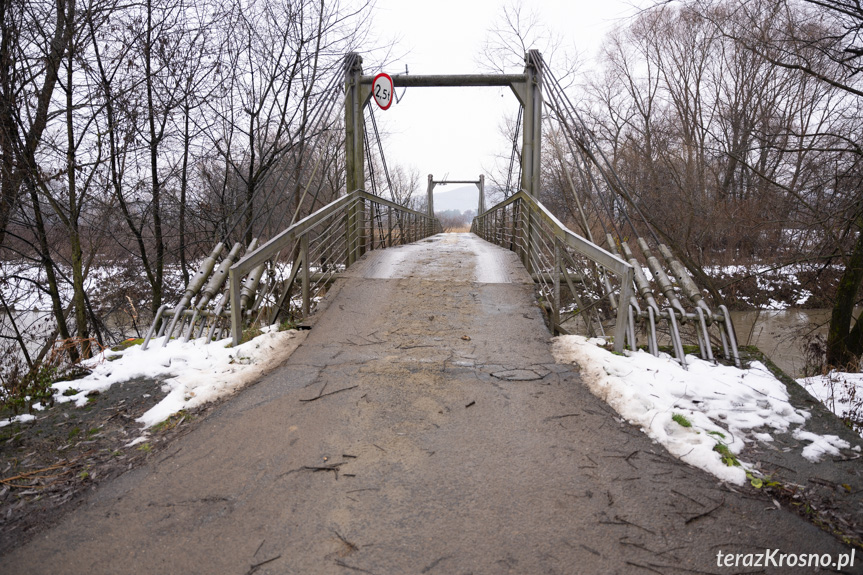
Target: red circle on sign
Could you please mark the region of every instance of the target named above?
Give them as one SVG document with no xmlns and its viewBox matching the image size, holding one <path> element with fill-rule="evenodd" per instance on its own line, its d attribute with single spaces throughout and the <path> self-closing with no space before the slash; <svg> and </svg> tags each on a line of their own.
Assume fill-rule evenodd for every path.
<svg viewBox="0 0 863 575">
<path fill-rule="evenodd" d="M 372 95 L 376 102 L 382 110 L 386 110 L 391 106 L 394 95 L 393 79 L 387 73 L 379 73 L 374 79 L 372 86 Z"/>
</svg>

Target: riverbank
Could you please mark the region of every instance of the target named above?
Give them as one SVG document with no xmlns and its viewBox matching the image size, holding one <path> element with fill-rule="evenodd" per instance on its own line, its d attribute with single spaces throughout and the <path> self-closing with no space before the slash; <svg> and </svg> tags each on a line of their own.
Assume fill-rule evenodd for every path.
<svg viewBox="0 0 863 575">
<path fill-rule="evenodd" d="M 51 407 L 38 406 L 33 413 L 16 416 L 7 408 L 0 408 L 0 555 L 55 523 L 83 500 L 86 494 L 100 485 L 148 461 L 176 438 L 193 428 L 215 407 L 241 388 L 254 383 L 285 360 L 303 340 L 307 332 L 279 331 L 275 327 L 236 348 L 226 348 L 227 340 L 206 345 L 202 339 L 189 342 L 173 341 L 164 349 L 156 339 L 148 351 L 141 350 L 140 343 L 112 350 L 84 363 L 86 374 L 78 379 L 53 383 L 54 401 Z"/>
<path fill-rule="evenodd" d="M 89 492 L 108 481 L 142 464 L 158 453 L 177 436 L 186 432 L 211 409 L 210 405 L 182 413 L 151 431 L 149 440 L 132 446 L 132 441 L 141 435 L 141 424 L 136 420 L 163 399 L 167 393 L 163 390 L 164 378 L 143 377 L 132 379 L 88 395 L 84 407 L 77 407 L 74 402 L 57 403 L 52 407 L 37 412 L 35 417 L 22 422 L 13 422 L 0 428 L 0 555 L 54 524 L 66 513 L 77 506 Z"/>
</svg>

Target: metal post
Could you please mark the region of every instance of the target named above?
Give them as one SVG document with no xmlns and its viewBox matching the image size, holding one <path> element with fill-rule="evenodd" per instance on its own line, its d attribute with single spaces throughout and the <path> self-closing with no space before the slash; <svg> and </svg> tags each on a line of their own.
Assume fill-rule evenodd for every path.
<svg viewBox="0 0 863 575">
<path fill-rule="evenodd" d="M 542 133 L 541 129 L 542 109 L 542 85 L 541 54 L 535 50 L 530 50 L 525 57 L 525 73 L 526 79 L 522 103 L 524 107 L 522 135 L 523 139 L 522 154 L 522 173 L 521 188 L 527 192 L 531 197 L 538 198 L 540 187 L 540 158 Z"/>
<path fill-rule="evenodd" d="M 621 287 L 618 302 L 617 315 L 614 336 L 614 343 L 613 347 L 615 352 L 622 353 L 624 348 L 625 337 L 630 309 L 629 301 L 633 293 L 633 270 L 630 265 L 620 276 Z M 669 309 L 669 314 L 673 316 L 673 311 Z"/>
<path fill-rule="evenodd" d="M 365 101 L 365 94 L 371 89 L 362 85 L 362 57 L 355 53 L 351 53 L 346 56 L 345 75 L 345 121 L 346 137 L 345 141 L 346 161 L 346 192 L 350 193 L 358 189 L 363 189 L 365 184 L 364 161 L 363 109 Z M 361 254 L 359 248 L 361 236 L 359 230 L 361 216 L 358 212 L 359 205 L 355 204 L 347 209 L 347 240 L 346 244 L 347 254 L 347 265 L 353 264 L 357 257 Z"/>
<path fill-rule="evenodd" d="M 433 192 L 435 185 L 432 174 L 428 174 L 427 199 L 428 228 L 427 235 L 432 235 L 433 231 L 431 227 L 433 225 L 434 215 L 434 207 Z"/>
<path fill-rule="evenodd" d="M 241 277 L 232 268 L 229 273 L 231 317 L 232 347 L 240 344 L 242 329 L 242 319 L 240 299 L 241 285 Z"/>
<path fill-rule="evenodd" d="M 345 79 L 345 117 L 346 139 L 346 178 L 347 193 L 364 188 L 365 180 L 364 161 L 363 107 L 365 102 L 365 94 L 369 89 L 364 90 L 361 83 L 362 73 L 362 57 L 356 53 L 351 53 L 346 56 Z"/>
<path fill-rule="evenodd" d="M 561 250 L 559 240 L 553 236 L 554 252 L 553 285 L 552 317 L 553 331 L 554 334 L 559 333 L 560 319 L 560 307 L 561 303 L 560 290 L 561 284 L 560 279 L 562 272 Z"/>
<path fill-rule="evenodd" d="M 303 234 L 300 240 L 300 250 L 302 261 L 302 311 L 303 317 L 308 316 L 310 311 L 310 273 L 309 250 L 309 241 L 308 234 Z"/>
<path fill-rule="evenodd" d="M 484 182 L 484 175 L 480 175 L 478 185 L 478 202 L 477 213 L 478 215 L 482 214 L 485 210 Z"/>
</svg>

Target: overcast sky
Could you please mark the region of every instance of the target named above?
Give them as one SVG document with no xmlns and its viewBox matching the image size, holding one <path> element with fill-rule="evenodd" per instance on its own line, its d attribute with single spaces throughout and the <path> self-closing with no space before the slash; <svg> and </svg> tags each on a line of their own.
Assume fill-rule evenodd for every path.
<svg viewBox="0 0 863 575">
<path fill-rule="evenodd" d="M 422 183 L 430 173 L 437 179 L 476 179 L 493 168 L 496 155 L 509 156 L 508 144 L 501 134 L 505 114 L 517 114 L 518 102 L 509 88 L 409 88 L 405 94 L 397 90 L 400 100 L 385 111 L 375 108 L 375 116 L 380 127 L 390 133 L 385 142 L 385 154 L 390 165 L 398 164 L 419 170 Z M 489 29 L 501 18 L 504 4 L 512 4 L 511 0 L 438 0 L 423 2 L 406 2 L 402 0 L 378 0 L 374 20 L 375 32 L 383 37 L 400 37 L 398 54 L 406 55 L 384 69 L 378 69 L 371 60 L 364 63 L 364 74 L 404 73 L 406 64 L 411 75 L 483 73 L 477 61 Z M 566 50 L 578 51 L 586 61 L 594 57 L 605 34 L 636 11 L 633 4 L 645 5 L 645 1 L 611 0 L 525 1 L 521 5 L 524 13 L 534 12 L 551 31 L 563 37 Z M 522 72 L 522 66 L 506 72 Z M 550 60 L 549 64 L 554 70 L 555 62 Z"/>
</svg>

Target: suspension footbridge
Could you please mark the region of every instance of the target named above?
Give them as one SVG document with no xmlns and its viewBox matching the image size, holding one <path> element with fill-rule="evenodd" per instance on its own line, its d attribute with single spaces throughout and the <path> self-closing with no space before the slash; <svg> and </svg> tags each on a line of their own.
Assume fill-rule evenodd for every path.
<svg viewBox="0 0 863 575">
<path fill-rule="evenodd" d="M 701 357 L 714 362 L 714 347 L 727 360 L 740 365 L 735 337 L 728 310 L 720 303 L 711 307 L 684 264 L 659 238 L 596 141 L 579 113 L 537 51 L 527 53 L 524 74 L 439 76 L 395 76 L 394 87 L 510 86 L 519 103 L 519 131 L 514 135 L 509 174 L 501 203 L 486 209 L 485 176 L 480 176 L 478 214 L 471 228 L 479 237 L 515 252 L 534 281 L 550 328 L 555 333 L 576 332 L 611 338 L 617 351 L 645 346 L 654 356 L 662 343 L 668 344 L 676 360 L 686 367 L 684 343 L 697 344 Z M 163 346 L 173 337 L 218 339 L 229 331 L 236 345 L 247 327 L 283 321 L 299 321 L 308 316 L 333 281 L 365 253 L 418 240 L 442 231 L 434 216 L 433 189 L 437 183 L 430 175 L 425 211 L 416 211 L 396 202 L 370 100 L 374 77 L 363 74 L 361 57 L 352 53 L 346 56 L 343 87 L 334 81 L 321 99 L 320 108 L 306 132 L 323 134 L 339 99 L 329 92 L 339 90 L 343 96 L 346 194 L 297 221 L 306 193 L 298 201 L 292 224 L 262 244 L 254 228 L 254 219 L 246 213 L 230 231 L 247 239 L 246 244 L 226 238 L 212 250 L 176 305 L 160 307 L 143 346 L 160 337 Z M 542 120 L 554 124 L 556 153 L 565 147 L 569 158 L 567 178 L 578 215 L 573 232 L 542 204 Z M 386 199 L 365 166 L 381 165 L 392 197 Z M 365 117 L 370 118 L 376 145 L 370 143 Z M 371 155 L 377 149 L 379 162 Z"/>
<path fill-rule="evenodd" d="M 305 131 L 331 141 L 332 110 L 344 109 L 346 193 L 326 203 L 301 187 L 293 212 L 254 230 L 255 218 L 242 213 L 205 260 L 178 302 L 160 307 L 144 346 L 162 345 L 171 338 L 241 339 L 248 328 L 284 321 L 313 328 L 285 365 L 223 406 L 153 461 L 98 490 L 78 512 L 3 559 L 12 572 L 424 573 L 718 573 L 715 554 L 779 548 L 841 554 L 842 544 L 798 517 L 740 493 L 671 456 L 582 386 L 575 366 L 556 364 L 549 349 L 552 335 L 577 332 L 611 339 L 616 349 L 643 347 L 655 355 L 664 344 L 685 368 L 687 342 L 707 361 L 739 362 L 733 328 L 723 305 L 710 305 L 684 265 L 651 228 L 540 55 L 530 51 L 523 74 L 488 76 L 398 76 L 395 86 L 509 85 L 520 103 L 521 135 L 514 138 L 510 178 L 501 201 L 487 208 L 484 176 L 475 181 L 481 197 L 471 233 L 443 234 L 433 210 L 434 179 L 430 176 L 426 209 L 412 209 L 367 184 L 366 165 L 375 165 L 365 121 L 373 77 L 364 75 L 358 54 L 347 55 L 344 73 L 319 100 L 320 112 Z M 569 228 L 542 204 L 541 149 L 543 120 L 555 122 L 570 157 L 572 194 L 579 216 Z M 309 150 L 312 174 L 319 170 Z"/>
<path fill-rule="evenodd" d="M 674 458 L 588 391 L 574 366 L 554 363 L 544 310 L 536 305 L 535 282 L 516 253 L 466 233 L 435 235 L 410 244 L 367 253 L 334 283 L 305 341 L 282 367 L 226 404 L 148 464 L 103 487 L 58 526 L 4 557 L 4 568 L 11 573 L 597 573 L 718 573 L 716 553 L 751 553 L 753 549 L 818 549 L 820 553 L 844 553 L 841 543 L 795 515 L 727 488 L 713 477 Z"/>
</svg>

